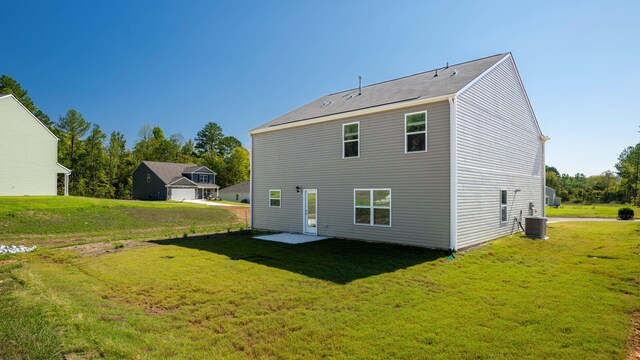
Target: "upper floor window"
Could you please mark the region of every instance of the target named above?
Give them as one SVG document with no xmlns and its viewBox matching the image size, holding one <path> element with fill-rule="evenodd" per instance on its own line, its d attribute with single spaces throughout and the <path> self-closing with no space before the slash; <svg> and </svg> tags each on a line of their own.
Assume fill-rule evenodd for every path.
<svg viewBox="0 0 640 360">
<path fill-rule="evenodd" d="M 426 111 L 421 112 L 405 114 L 405 153 L 416 152 L 425 152 L 427 147 L 427 115 Z"/>
<path fill-rule="evenodd" d="M 281 190 L 277 189 L 273 189 L 269 190 L 269 207 L 281 207 Z"/>
<path fill-rule="evenodd" d="M 343 124 L 343 158 L 355 157 L 359 157 L 359 122 Z"/>
<path fill-rule="evenodd" d="M 508 213 L 507 215 L 508 209 L 507 211 L 508 205 L 507 190 L 501 190 L 501 208 L 500 206 L 501 211 L 500 212 L 501 222 L 507 222 L 507 221 Z"/>
<path fill-rule="evenodd" d="M 151 178 L 150 174 L 147 174 L 146 180 L 147 178 L 147 183 L 150 183 Z"/>
<path fill-rule="evenodd" d="M 199 177 L 199 183 L 207 183 L 208 181 L 208 175 L 204 175 L 200 174 Z"/>
</svg>

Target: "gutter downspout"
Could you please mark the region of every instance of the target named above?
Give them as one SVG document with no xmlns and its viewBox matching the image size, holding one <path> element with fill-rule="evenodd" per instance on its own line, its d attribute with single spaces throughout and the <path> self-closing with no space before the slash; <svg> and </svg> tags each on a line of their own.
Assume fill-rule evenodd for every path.
<svg viewBox="0 0 640 360">
<path fill-rule="evenodd" d="M 546 187 L 546 171 L 545 148 L 545 143 L 551 138 L 545 135 L 541 135 L 540 137 L 542 149 L 542 162 L 541 166 L 542 176 L 541 175 L 542 181 L 542 196 L 541 200 L 542 213 L 542 217 L 546 217 L 545 191 Z"/>
<path fill-rule="evenodd" d="M 455 95 L 448 98 L 450 106 L 450 185 L 450 251 L 457 251 L 457 99 Z"/>
</svg>

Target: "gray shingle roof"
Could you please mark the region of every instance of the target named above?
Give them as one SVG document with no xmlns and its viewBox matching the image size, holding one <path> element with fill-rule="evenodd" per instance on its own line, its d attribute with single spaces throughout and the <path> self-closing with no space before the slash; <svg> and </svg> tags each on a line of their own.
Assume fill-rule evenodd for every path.
<svg viewBox="0 0 640 360">
<path fill-rule="evenodd" d="M 438 77 L 434 76 L 437 70 L 433 70 L 362 87 L 362 94 L 358 95 L 358 89 L 352 89 L 324 96 L 258 127 L 251 131 L 306 120 L 391 104 L 431 98 L 453 94 L 457 92 L 507 55 L 509 53 L 502 53 L 488 57 L 449 66 L 447 69 L 438 68 Z"/>
<path fill-rule="evenodd" d="M 172 179 L 169 183 L 172 186 L 184 186 L 197 187 L 197 184 L 183 176 L 179 176 Z"/>
<path fill-rule="evenodd" d="M 144 164 L 162 180 L 166 184 L 168 184 L 177 177 L 177 178 L 182 177 L 184 170 L 195 165 L 191 164 L 161 162 L 147 161 L 141 162 Z"/>
<path fill-rule="evenodd" d="M 220 190 L 220 192 L 231 193 L 249 193 L 250 191 L 250 185 L 249 181 L 245 181 L 245 182 L 238 183 L 227 187 Z"/>
</svg>

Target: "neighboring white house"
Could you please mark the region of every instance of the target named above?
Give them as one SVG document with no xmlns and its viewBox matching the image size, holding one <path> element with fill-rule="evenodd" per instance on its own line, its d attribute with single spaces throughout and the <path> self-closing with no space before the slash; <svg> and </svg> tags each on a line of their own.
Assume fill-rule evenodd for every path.
<svg viewBox="0 0 640 360">
<path fill-rule="evenodd" d="M 65 195 L 68 195 L 68 176 L 72 171 L 57 163 L 58 138 L 12 95 L 0 94 L 0 169 L 0 196 L 45 195 L 57 195 L 57 174 L 65 174 Z"/>
<path fill-rule="evenodd" d="M 546 186 L 545 187 L 545 204 L 548 206 L 560 206 L 561 204 L 561 199 L 560 197 L 556 196 L 556 190 L 550 187 Z"/>
<path fill-rule="evenodd" d="M 245 181 L 222 189 L 218 192 L 221 199 L 229 201 L 243 202 L 250 203 L 250 181 Z"/>
<path fill-rule="evenodd" d="M 417 74 L 324 96 L 263 125 L 251 131 L 251 224 L 252 228 L 402 244 L 433 248 L 459 250 L 519 231 L 517 221 L 530 214 L 545 215 L 544 144 L 548 139 L 541 131 L 510 52 L 493 56 L 439 68 Z"/>
</svg>

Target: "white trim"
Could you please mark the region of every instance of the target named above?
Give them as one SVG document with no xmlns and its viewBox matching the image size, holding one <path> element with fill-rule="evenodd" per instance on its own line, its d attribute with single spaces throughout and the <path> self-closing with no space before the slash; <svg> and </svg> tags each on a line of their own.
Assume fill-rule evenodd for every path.
<svg viewBox="0 0 640 360">
<path fill-rule="evenodd" d="M 217 175 L 217 173 L 216 173 L 212 170 L 205 166 L 201 166 L 199 167 L 190 173 L 192 174 L 197 173 L 203 168 L 207 169 L 208 170 L 215 175 Z M 209 174 L 207 173 L 202 173 L 205 174 Z"/>
<path fill-rule="evenodd" d="M 253 136 L 251 136 L 251 140 L 250 163 L 250 175 L 249 194 L 250 212 L 249 227 L 253 229 L 254 204 L 253 191 L 253 177 L 254 173 L 253 160 Z"/>
<path fill-rule="evenodd" d="M 16 102 L 36 120 L 40 125 L 46 129 L 48 133 L 52 135 L 55 139 L 59 141 L 60 139 L 39 119 L 30 111 L 12 94 L 7 94 L 4 96 L 0 97 L 0 99 L 7 97 L 13 98 Z"/>
<path fill-rule="evenodd" d="M 427 142 L 428 134 L 427 128 L 428 122 L 428 117 L 427 110 L 422 110 L 424 111 L 420 111 L 409 113 L 404 113 L 404 150 L 405 154 L 418 153 L 422 153 L 427 152 L 428 146 L 428 140 Z M 421 131 L 408 133 L 407 130 L 407 117 L 411 115 L 421 114 L 424 113 L 425 117 L 425 130 Z M 425 149 L 416 151 L 408 151 L 407 146 L 407 139 L 409 135 L 421 134 L 424 133 L 425 139 Z"/>
<path fill-rule="evenodd" d="M 71 174 L 71 170 L 67 168 L 61 164 L 59 163 L 57 163 L 57 167 L 58 166 L 65 170 L 65 172 L 63 173 L 67 174 Z"/>
<path fill-rule="evenodd" d="M 546 198 L 546 156 L 545 154 L 546 142 L 551 139 L 547 136 L 541 135 L 540 137 L 542 149 L 542 158 L 541 171 L 542 193 L 543 198 L 542 213 L 542 217 L 546 217 L 546 201 L 544 201 Z M 554 188 L 554 198 L 556 197 L 556 193 Z"/>
<path fill-rule="evenodd" d="M 187 178 L 183 176 L 182 177 L 177 179 L 170 183 L 165 186 L 168 187 L 181 180 L 184 179 L 188 180 L 190 182 L 197 187 L 198 185 L 198 184 Z M 180 186 L 189 186 L 187 185 L 177 185 Z M 216 184 L 211 184 L 214 185 Z"/>
<path fill-rule="evenodd" d="M 342 159 L 359 158 L 360 156 L 360 123 L 361 122 L 357 121 L 356 122 L 344 123 L 342 125 Z M 345 140 L 345 126 L 350 125 L 354 125 L 352 124 L 356 124 L 358 125 L 358 129 L 357 140 Z M 358 155 L 356 156 L 345 157 L 345 143 L 348 142 L 357 142 L 358 144 Z"/>
<path fill-rule="evenodd" d="M 391 188 L 354 188 L 353 193 L 353 224 L 359 226 L 366 226 L 383 227 L 388 228 L 392 227 L 392 193 Z M 379 206 L 377 208 L 374 204 L 374 197 L 373 195 L 374 191 L 389 191 L 389 207 L 383 207 Z M 389 209 L 389 225 L 374 224 L 374 213 L 376 208 L 379 209 Z M 356 223 L 356 208 L 366 208 L 370 209 L 370 220 L 369 224 Z M 356 206 L 356 191 L 368 191 L 370 199 L 370 206 Z"/>
<path fill-rule="evenodd" d="M 303 229 L 302 234 L 311 234 L 318 235 L 318 230 L 319 226 L 318 221 L 318 193 L 317 189 L 303 189 Z M 306 231 L 307 227 L 308 215 L 307 207 L 308 207 L 307 199 L 307 195 L 310 191 L 316 194 L 316 220 L 315 233 L 309 232 Z"/>
<path fill-rule="evenodd" d="M 387 111 L 400 109 L 427 104 L 443 101 L 447 101 L 449 97 L 456 95 L 454 94 L 449 94 L 431 98 L 416 100 L 411 100 L 398 103 L 372 107 L 364 109 L 344 112 L 339 114 L 329 115 L 311 119 L 297 121 L 280 125 L 255 129 L 250 131 L 249 134 L 252 135 L 274 131 L 326 122 L 336 120 L 377 113 Z"/>
<path fill-rule="evenodd" d="M 509 58 L 510 58 L 518 80 L 520 86 L 524 94 L 524 96 L 526 100 L 530 111 L 534 119 L 535 123 L 540 135 L 544 136 L 541 129 L 529 98 L 521 78 L 516 64 L 511 53 L 509 53 Z"/>
<path fill-rule="evenodd" d="M 508 211 L 508 190 L 501 189 L 500 192 L 500 223 L 503 224 L 507 223 L 508 221 L 509 216 Z M 503 208 L 506 209 L 506 215 L 504 220 L 502 216 L 503 210 Z M 502 199 L 502 195 L 504 191 L 505 197 L 505 201 L 503 204 Z"/>
<path fill-rule="evenodd" d="M 519 73 L 518 69 L 512 54 L 509 51 L 504 57 L 466 85 L 455 94 L 455 96 L 459 96 L 467 90 L 477 82 L 491 72 L 505 61 L 510 60 L 515 71 L 516 77 L 526 100 L 528 107 L 530 112 L 533 117 L 535 125 L 540 135 L 543 135 L 536 116 Z"/>
<path fill-rule="evenodd" d="M 504 57 L 483 72 L 478 76 L 468 83 L 455 94 L 454 94 L 456 97 L 459 96 L 467 90 L 477 82 L 488 74 L 494 69 L 497 67 L 509 58 L 511 57 L 511 53 L 507 53 Z"/>
<path fill-rule="evenodd" d="M 455 96 L 449 98 L 450 110 L 450 250 L 455 251 L 457 250 L 457 100 Z"/>
<path fill-rule="evenodd" d="M 269 207 L 272 208 L 281 208 L 282 206 L 282 193 L 281 189 L 269 189 L 268 202 Z M 279 198 L 271 198 L 271 192 L 273 191 L 277 191 L 280 193 L 280 197 Z M 275 200 L 280 200 L 280 205 L 278 206 L 273 206 L 271 205 L 271 201 L 272 199 Z"/>
</svg>

